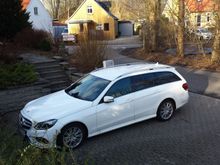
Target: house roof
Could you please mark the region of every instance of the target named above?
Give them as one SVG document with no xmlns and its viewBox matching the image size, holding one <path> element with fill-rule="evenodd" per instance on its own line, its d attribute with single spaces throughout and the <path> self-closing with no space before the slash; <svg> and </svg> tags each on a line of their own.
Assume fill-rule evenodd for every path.
<svg viewBox="0 0 220 165">
<path fill-rule="evenodd" d="M 101 2 L 97 0 L 94 0 L 106 13 L 110 15 L 113 19 L 118 20 L 118 18 L 112 14 L 109 10 L 109 8 L 106 3 L 107 2 Z M 87 0 L 84 0 L 81 4 L 73 14 L 66 22 L 68 22 L 78 11 Z"/>
<path fill-rule="evenodd" d="M 67 26 L 67 24 L 55 21 L 53 21 L 53 26 Z"/>
<path fill-rule="evenodd" d="M 215 4 L 213 0 L 186 0 L 186 5 L 191 13 L 200 12 L 207 12 L 216 11 L 218 9 L 218 5 Z"/>
<path fill-rule="evenodd" d="M 94 21 L 92 20 L 76 20 L 72 21 L 69 21 L 69 24 L 75 24 L 86 23 L 90 23 Z"/>
<path fill-rule="evenodd" d="M 27 9 L 27 7 L 29 4 L 31 0 L 22 0 L 22 8 L 23 10 Z"/>
<path fill-rule="evenodd" d="M 118 18 L 111 13 L 109 9 L 111 6 L 111 2 L 107 1 L 101 1 L 95 0 L 107 13 L 115 19 L 118 20 Z"/>
</svg>

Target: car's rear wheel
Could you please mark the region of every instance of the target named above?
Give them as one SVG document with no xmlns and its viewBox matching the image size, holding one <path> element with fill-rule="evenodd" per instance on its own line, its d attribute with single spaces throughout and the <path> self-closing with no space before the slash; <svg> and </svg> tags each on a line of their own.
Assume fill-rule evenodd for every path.
<svg viewBox="0 0 220 165">
<path fill-rule="evenodd" d="M 84 127 L 80 124 L 71 124 L 63 128 L 60 135 L 60 140 L 59 138 L 61 145 L 62 146 L 66 148 L 71 149 L 71 150 L 76 148 L 82 144 L 86 137 L 86 132 Z"/>
<path fill-rule="evenodd" d="M 171 118 L 173 115 L 175 109 L 175 105 L 173 101 L 171 100 L 166 100 L 162 102 L 159 107 L 157 113 L 157 119 L 161 120 L 162 121 L 166 121 L 170 119 L 171 119 Z"/>
</svg>

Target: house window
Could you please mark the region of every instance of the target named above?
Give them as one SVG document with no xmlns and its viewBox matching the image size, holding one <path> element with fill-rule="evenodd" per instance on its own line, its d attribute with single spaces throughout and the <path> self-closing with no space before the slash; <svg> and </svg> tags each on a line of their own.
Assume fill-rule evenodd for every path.
<svg viewBox="0 0 220 165">
<path fill-rule="evenodd" d="M 197 15 L 197 26 L 201 26 L 201 15 Z"/>
<path fill-rule="evenodd" d="M 210 14 L 207 14 L 207 22 L 210 22 Z"/>
<path fill-rule="evenodd" d="M 84 31 L 84 27 L 82 23 L 80 25 L 79 23 L 80 32 L 83 32 Z"/>
<path fill-rule="evenodd" d="M 87 12 L 88 14 L 92 14 L 93 13 L 93 9 L 92 6 L 88 6 L 87 8 Z"/>
<path fill-rule="evenodd" d="M 103 30 L 103 25 L 101 24 L 97 24 L 96 29 L 97 30 Z"/>
<path fill-rule="evenodd" d="M 109 23 L 104 23 L 104 31 L 109 31 Z"/>
<path fill-rule="evenodd" d="M 38 15 L 38 8 L 36 7 L 34 7 L 34 15 Z"/>
</svg>

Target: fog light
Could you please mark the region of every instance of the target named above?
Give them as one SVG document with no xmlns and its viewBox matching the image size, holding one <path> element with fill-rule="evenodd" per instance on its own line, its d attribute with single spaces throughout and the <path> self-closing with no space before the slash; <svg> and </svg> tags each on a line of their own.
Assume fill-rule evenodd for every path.
<svg viewBox="0 0 220 165">
<path fill-rule="evenodd" d="M 50 142 L 48 140 L 42 137 L 36 137 L 35 139 L 40 143 L 48 144 Z"/>
</svg>

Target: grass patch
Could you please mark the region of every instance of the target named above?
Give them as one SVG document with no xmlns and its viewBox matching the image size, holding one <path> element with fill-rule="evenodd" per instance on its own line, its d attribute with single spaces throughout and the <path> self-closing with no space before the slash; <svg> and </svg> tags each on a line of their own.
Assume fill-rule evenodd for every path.
<svg viewBox="0 0 220 165">
<path fill-rule="evenodd" d="M 32 65 L 28 64 L 21 63 L 18 63 L 14 64 L 1 64 L 0 67 L 0 89 L 4 89 L 9 87 L 16 86 L 33 83 L 34 82 L 37 80 L 37 75 Z"/>
</svg>

